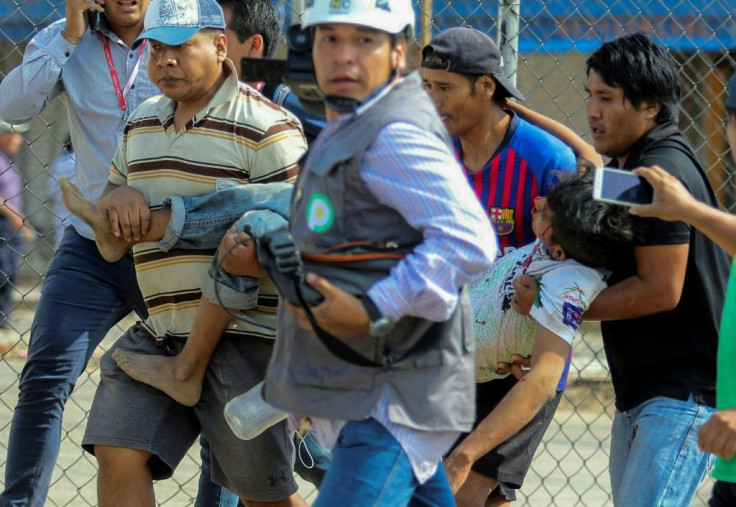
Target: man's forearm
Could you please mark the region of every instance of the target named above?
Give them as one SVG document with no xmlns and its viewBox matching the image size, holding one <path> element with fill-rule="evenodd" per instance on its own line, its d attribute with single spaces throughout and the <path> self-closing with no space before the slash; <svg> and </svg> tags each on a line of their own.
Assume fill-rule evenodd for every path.
<svg viewBox="0 0 736 507">
<path fill-rule="evenodd" d="M 635 246 L 634 251 L 637 272 L 631 276 L 610 286 L 597 295 L 584 315 L 584 319 L 602 321 L 635 318 L 671 310 L 677 306 L 682 294 L 690 244 L 676 244 L 674 245 Z"/>
<path fill-rule="evenodd" d="M 23 227 L 24 223 L 24 217 L 22 213 L 18 210 L 10 205 L 9 205 L 6 200 L 5 204 L 0 205 L 0 214 L 6 217 L 11 223 L 15 229 L 19 229 Z"/>
<path fill-rule="evenodd" d="M 36 36 L 28 46 L 24 55 L 23 63 L 7 74 L 0 84 L 0 116 L 4 120 L 14 124 L 22 123 L 28 121 L 40 113 L 43 109 L 61 90 L 59 79 L 62 70 L 60 65 L 69 58 L 68 53 L 72 51 L 71 46 L 59 35 L 60 27 L 52 27 L 44 30 Z"/>
<path fill-rule="evenodd" d="M 510 438 L 530 422 L 541 408 L 554 396 L 556 381 L 550 382 L 535 376 L 533 369 L 515 385 L 503 399 L 472 433 L 465 438 L 451 454 L 460 456 L 472 464 L 493 449 Z"/>
</svg>

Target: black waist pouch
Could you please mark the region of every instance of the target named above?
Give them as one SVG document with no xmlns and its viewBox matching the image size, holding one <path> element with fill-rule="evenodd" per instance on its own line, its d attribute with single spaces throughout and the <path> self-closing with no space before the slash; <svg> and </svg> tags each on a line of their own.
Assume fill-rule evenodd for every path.
<svg viewBox="0 0 736 507">
<path fill-rule="evenodd" d="M 368 290 L 375 282 L 388 276 L 395 265 L 406 256 L 408 249 L 378 247 L 367 243 L 351 243 L 339 246 L 319 254 L 299 253 L 290 234 L 286 228 L 262 236 L 258 241 L 258 260 L 268 272 L 283 297 L 294 305 L 301 305 L 303 300 L 309 307 L 319 305 L 323 297 L 305 282 L 306 273 L 313 272 L 345 291 L 360 299 L 364 298 Z"/>
<path fill-rule="evenodd" d="M 268 272 L 278 289 L 282 297 L 291 303 L 304 309 L 320 341 L 336 356 L 350 363 L 367 367 L 386 367 L 385 363 L 366 358 L 340 340 L 328 333 L 317 324 L 310 309 L 323 301 L 323 297 L 306 282 L 305 277 L 307 273 L 312 272 L 326 279 L 331 283 L 361 300 L 366 297 L 367 292 L 374 283 L 388 276 L 395 265 L 406 256 L 407 251 L 402 251 L 398 248 L 386 248 L 365 243 L 352 243 L 338 246 L 320 254 L 299 253 L 287 228 L 261 236 L 257 241 L 257 249 L 259 261 Z"/>
</svg>

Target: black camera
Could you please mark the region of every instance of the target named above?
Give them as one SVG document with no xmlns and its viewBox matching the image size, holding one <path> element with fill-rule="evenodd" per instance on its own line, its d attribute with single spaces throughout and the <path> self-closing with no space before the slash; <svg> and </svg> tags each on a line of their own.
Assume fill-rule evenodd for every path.
<svg viewBox="0 0 736 507">
<path fill-rule="evenodd" d="M 312 57 L 312 33 L 310 29 L 304 30 L 297 24 L 289 27 L 286 32 L 287 56 L 285 60 L 266 58 L 261 59 L 245 57 L 241 62 L 241 80 L 248 82 L 260 81 L 271 82 L 283 82 L 287 84 L 308 112 L 319 115 L 325 115 L 324 96 L 316 82 Z"/>
</svg>

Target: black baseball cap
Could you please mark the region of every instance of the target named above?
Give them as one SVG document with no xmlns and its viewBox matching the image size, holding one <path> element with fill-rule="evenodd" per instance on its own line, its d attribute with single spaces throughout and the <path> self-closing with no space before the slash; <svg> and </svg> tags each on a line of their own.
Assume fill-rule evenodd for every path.
<svg viewBox="0 0 736 507">
<path fill-rule="evenodd" d="M 503 72 L 501 52 L 491 38 L 486 34 L 468 26 L 462 26 L 444 30 L 433 37 L 430 42 L 422 51 L 423 61 L 430 53 L 435 55 L 442 60 L 448 62 L 448 66 L 444 70 L 455 73 L 493 76 L 496 81 L 509 95 L 518 99 L 525 100 L 523 95 L 508 79 Z"/>
</svg>

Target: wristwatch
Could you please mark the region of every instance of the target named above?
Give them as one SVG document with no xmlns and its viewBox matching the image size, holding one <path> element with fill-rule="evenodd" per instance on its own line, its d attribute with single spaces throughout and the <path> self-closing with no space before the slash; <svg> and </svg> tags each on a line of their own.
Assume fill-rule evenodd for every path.
<svg viewBox="0 0 736 507">
<path fill-rule="evenodd" d="M 393 323 L 388 318 L 383 316 L 378 308 L 369 296 L 363 297 L 363 303 L 370 320 L 368 334 L 373 337 L 380 337 L 386 335 L 393 327 Z"/>
</svg>

